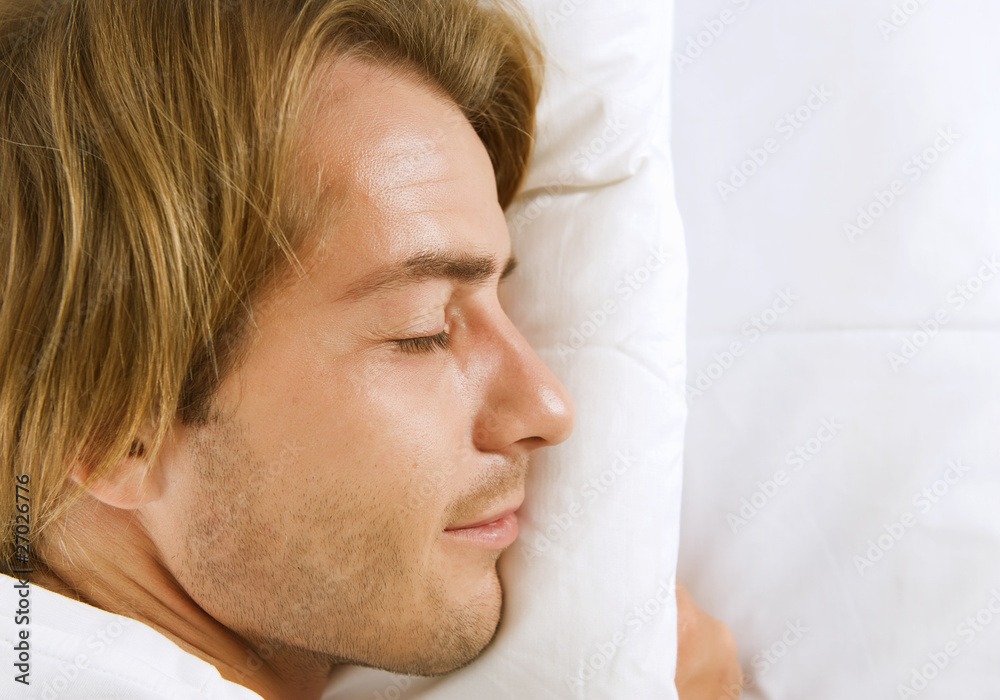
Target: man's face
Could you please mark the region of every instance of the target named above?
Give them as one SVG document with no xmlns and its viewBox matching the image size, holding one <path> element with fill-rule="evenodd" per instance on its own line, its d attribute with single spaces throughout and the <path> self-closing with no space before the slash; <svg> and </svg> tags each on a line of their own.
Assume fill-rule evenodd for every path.
<svg viewBox="0 0 1000 700">
<path fill-rule="evenodd" d="M 199 430 L 177 425 L 159 460 L 164 496 L 144 509 L 142 519 L 170 572 L 197 603 L 222 624 L 254 641 L 298 647 L 340 660 L 415 674 L 446 673 L 472 660 L 492 638 L 499 620 L 502 595 L 495 564 L 511 535 L 501 527 L 449 532 L 445 529 L 479 522 L 521 504 L 529 452 L 565 440 L 573 428 L 573 407 L 568 394 L 509 321 L 498 300 L 497 286 L 512 250 L 489 156 L 476 134 L 457 109 L 414 80 L 346 60 L 321 73 L 310 100 L 317 112 L 305 130 L 298 179 L 303 192 L 326 186 L 348 205 L 320 252 L 303 262 L 308 272 L 255 312 L 256 340 L 247 359 L 223 384 L 216 399 L 220 419 Z M 424 263 L 390 275 L 385 286 L 364 289 L 371 276 L 422 254 Z M 434 262 L 432 257 L 492 259 L 494 266 Z M 448 344 L 408 340 L 434 336 L 448 331 Z"/>
</svg>

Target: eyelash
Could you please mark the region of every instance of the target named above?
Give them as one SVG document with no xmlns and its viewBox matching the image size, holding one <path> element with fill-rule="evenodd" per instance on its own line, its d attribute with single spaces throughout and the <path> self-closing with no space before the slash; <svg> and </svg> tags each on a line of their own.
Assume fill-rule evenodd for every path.
<svg viewBox="0 0 1000 700">
<path fill-rule="evenodd" d="M 437 335 L 396 340 L 394 341 L 401 350 L 408 353 L 417 354 L 434 352 L 438 350 L 443 350 L 448 348 L 450 343 L 450 335 L 447 330 Z"/>
</svg>

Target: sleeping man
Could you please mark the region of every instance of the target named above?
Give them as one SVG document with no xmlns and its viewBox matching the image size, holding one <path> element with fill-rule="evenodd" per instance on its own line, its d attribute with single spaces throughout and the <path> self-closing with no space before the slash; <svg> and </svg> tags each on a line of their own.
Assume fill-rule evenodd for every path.
<svg viewBox="0 0 1000 700">
<path fill-rule="evenodd" d="M 4 687 L 29 698 L 50 687 L 62 697 L 319 699 L 333 667 L 352 663 L 414 675 L 444 674 L 471 663 L 492 640 L 503 600 L 495 562 L 515 538 L 531 452 L 567 440 L 575 421 L 572 399 L 505 315 L 497 288 L 517 267 L 503 213 L 523 181 L 531 151 L 541 58 L 535 37 L 514 14 L 464 0 L 58 0 L 4 11 L 0 94 L 7 117 L 0 133 L 0 448 L 5 562 L 30 603 L 59 610 L 59 628 L 36 630 L 28 652 L 20 626 L 5 618 L 2 637 L 10 655 L 29 654 L 24 673 Z M 739 673 L 729 632 L 681 595 L 680 696 L 715 700 Z"/>
</svg>

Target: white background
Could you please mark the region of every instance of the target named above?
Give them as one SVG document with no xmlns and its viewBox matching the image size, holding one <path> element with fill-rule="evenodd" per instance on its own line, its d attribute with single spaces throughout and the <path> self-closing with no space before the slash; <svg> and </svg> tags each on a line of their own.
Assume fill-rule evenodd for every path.
<svg viewBox="0 0 1000 700">
<path fill-rule="evenodd" d="M 1000 697 L 1000 614 L 1000 537 L 1000 277 L 981 262 L 1000 255 L 1000 137 L 1000 2 L 891 1 L 678 0 L 675 33 L 675 61 L 673 129 L 677 190 L 690 256 L 689 356 L 690 418 L 687 435 L 679 573 L 702 605 L 733 628 L 751 684 L 747 698 L 859 700 L 900 697 L 939 699 Z M 896 199 L 885 194 L 898 179 Z M 964 472 L 947 470 L 958 459 Z"/>
</svg>

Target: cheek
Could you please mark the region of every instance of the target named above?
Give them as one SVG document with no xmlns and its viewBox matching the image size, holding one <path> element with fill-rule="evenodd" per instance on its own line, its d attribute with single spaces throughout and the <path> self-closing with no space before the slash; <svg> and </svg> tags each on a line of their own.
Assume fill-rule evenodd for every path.
<svg viewBox="0 0 1000 700">
<path fill-rule="evenodd" d="M 350 448 L 364 460 L 399 469 L 398 474 L 405 480 L 427 467 L 446 470 L 460 460 L 460 451 L 471 433 L 469 402 L 463 394 L 465 380 L 443 355 L 430 356 L 421 355 L 379 362 L 373 361 L 342 371 L 334 389 L 323 389 L 317 401 L 339 415 L 337 421 L 352 444 Z"/>
<path fill-rule="evenodd" d="M 270 422 L 277 434 L 289 435 L 304 448 L 294 478 L 309 487 L 301 490 L 309 499 L 338 499 L 337 515 L 358 530 L 374 527 L 401 531 L 398 537 L 419 542 L 435 539 L 443 524 L 444 511 L 466 477 L 463 470 L 472 464 L 468 451 L 471 422 L 458 389 L 462 382 L 455 371 L 437 358 L 415 356 L 396 361 L 371 361 L 326 368 L 303 383 L 289 417 Z"/>
<path fill-rule="evenodd" d="M 336 518 L 346 539 L 364 537 L 376 529 L 398 541 L 431 542 L 443 526 L 444 510 L 469 476 L 463 472 L 473 463 L 468 454 L 472 424 L 465 376 L 449 352 L 405 356 L 386 348 L 337 354 L 315 331 L 312 336 L 288 333 L 300 337 L 297 348 L 271 335 L 273 345 L 259 347 L 253 363 L 244 367 L 238 406 L 239 419 L 245 426 L 255 451 L 267 457 L 271 474 L 268 497 L 293 529 L 298 519 L 324 525 L 318 531 L 331 533 L 330 518 Z"/>
</svg>

